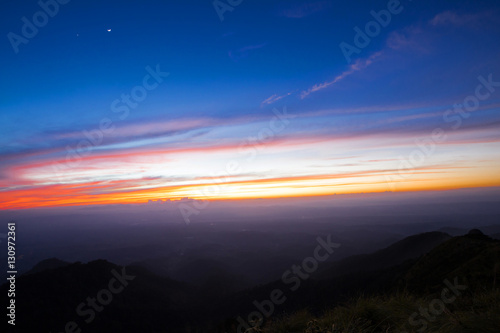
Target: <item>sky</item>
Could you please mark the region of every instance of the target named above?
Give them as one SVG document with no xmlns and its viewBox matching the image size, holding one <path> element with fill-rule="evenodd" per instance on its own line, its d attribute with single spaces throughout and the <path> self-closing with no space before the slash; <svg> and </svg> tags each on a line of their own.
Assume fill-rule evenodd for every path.
<svg viewBox="0 0 500 333">
<path fill-rule="evenodd" d="M 496 1 L 400 1 L 238 1 L 234 0 L 138 1 L 25 0 L 1 2 L 0 7 L 0 155 L 0 209 L 93 205 L 186 199 L 217 200 L 323 196 L 337 194 L 444 190 L 500 186 L 500 25 L 500 3 Z"/>
</svg>

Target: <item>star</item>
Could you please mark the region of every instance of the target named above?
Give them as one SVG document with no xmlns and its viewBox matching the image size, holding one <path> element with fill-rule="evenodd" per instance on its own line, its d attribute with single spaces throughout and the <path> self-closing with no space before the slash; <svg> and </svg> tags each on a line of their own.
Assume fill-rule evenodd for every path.
<svg viewBox="0 0 500 333">
<path fill-rule="evenodd" d="M 109 32 L 111 32 L 111 29 L 106 30 Z"/>
</svg>

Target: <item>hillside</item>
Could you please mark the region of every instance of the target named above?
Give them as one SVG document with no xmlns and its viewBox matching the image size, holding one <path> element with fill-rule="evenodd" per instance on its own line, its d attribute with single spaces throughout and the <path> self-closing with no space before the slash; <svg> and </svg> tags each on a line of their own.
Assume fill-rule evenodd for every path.
<svg viewBox="0 0 500 333">
<path fill-rule="evenodd" d="M 103 260 L 81 263 L 68 264 L 55 259 L 46 260 L 35 266 L 31 273 L 19 277 L 16 284 L 19 322 L 16 332 L 48 331 L 53 332 L 64 331 L 66 323 L 74 322 L 82 331 L 103 332 L 211 332 L 215 333 L 236 332 L 240 324 L 239 317 L 247 321 L 248 315 L 256 311 L 255 302 L 262 304 L 268 300 L 273 290 L 283 290 L 286 301 L 273 307 L 272 313 L 262 332 L 288 332 L 327 333 L 327 328 L 336 333 L 399 332 L 406 328 L 410 333 L 414 327 L 408 327 L 408 318 L 435 299 L 440 299 L 442 290 L 449 285 L 443 281 L 466 287 L 438 320 L 429 325 L 429 332 L 494 332 L 490 328 L 499 323 L 493 314 L 498 313 L 500 301 L 497 279 L 500 263 L 500 242 L 475 231 L 467 235 L 452 238 L 444 233 L 427 233 L 409 237 L 375 253 L 347 258 L 328 267 L 345 268 L 347 273 L 328 278 L 323 275 L 318 279 L 314 274 L 302 281 L 296 290 L 291 290 L 289 285 L 280 280 L 268 284 L 237 292 L 229 292 L 224 285 L 229 281 L 197 277 L 192 277 L 193 284 L 182 283 L 153 273 L 138 266 L 121 267 Z M 107 293 L 117 288 L 122 290 L 112 294 L 112 299 L 107 303 Z M 192 262 L 187 272 L 196 273 L 196 262 Z M 93 312 L 90 301 L 96 299 L 98 303 Z M 200 270 L 207 270 L 206 263 L 200 262 Z M 355 267 L 361 262 L 364 266 L 362 271 Z M 0 291 L 5 294 L 7 287 L 5 283 Z M 119 280 L 125 287 L 119 288 Z"/>
<path fill-rule="evenodd" d="M 402 263 L 407 260 L 417 258 L 433 249 L 438 245 L 451 238 L 448 234 L 440 232 L 429 232 L 408 237 L 374 253 L 354 256 L 335 262 L 318 274 L 317 278 L 327 279 L 350 274 L 362 272 L 378 270 L 394 266 Z"/>
<path fill-rule="evenodd" d="M 32 269 L 25 273 L 26 274 L 32 274 L 42 272 L 48 270 L 54 269 L 67 266 L 71 264 L 70 263 L 65 261 L 60 260 L 56 258 L 51 258 L 42 261 L 35 265 Z"/>
<path fill-rule="evenodd" d="M 155 276 L 145 270 L 133 267 L 124 268 L 102 260 L 98 260 L 86 264 L 76 263 L 61 267 L 18 277 L 16 284 L 17 323 L 15 332 L 33 332 L 37 331 L 56 332 L 64 331 L 66 323 L 73 322 L 83 331 L 100 332 L 166 332 L 163 327 L 175 328 L 183 326 L 190 321 L 192 316 L 186 309 L 196 309 L 196 293 L 181 283 Z M 6 293 L 7 286 L 5 283 L 0 289 L 1 294 Z M 97 300 L 95 311 L 91 302 Z M 5 332 L 11 332 L 9 327 Z"/>
<path fill-rule="evenodd" d="M 498 286 L 498 278 L 500 263 L 500 242 L 474 231 L 467 235 L 453 238 L 436 247 L 417 261 L 412 263 L 408 262 L 407 268 L 399 267 L 400 274 L 390 291 L 369 294 L 351 298 L 315 316 L 304 308 L 293 315 L 275 318 L 267 323 L 263 330 L 257 329 L 253 332 L 289 332 L 328 333 L 409 332 L 460 333 L 472 332 L 497 333 L 500 326 L 500 290 Z"/>
<path fill-rule="evenodd" d="M 470 233 L 464 236 L 454 238 L 438 246 L 418 261 L 406 274 L 404 278 L 407 289 L 422 292 L 428 292 L 436 290 L 442 285 L 442 281 L 447 278 L 460 277 L 473 288 L 480 290 L 488 289 L 498 287 L 498 276 L 500 273 L 500 241 L 491 238 L 472 230 Z"/>
</svg>

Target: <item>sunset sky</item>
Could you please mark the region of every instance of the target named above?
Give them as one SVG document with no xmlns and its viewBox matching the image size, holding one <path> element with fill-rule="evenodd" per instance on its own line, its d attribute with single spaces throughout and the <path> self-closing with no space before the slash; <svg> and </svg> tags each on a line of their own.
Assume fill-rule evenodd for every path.
<svg viewBox="0 0 500 333">
<path fill-rule="evenodd" d="M 269 198 L 394 191 L 411 191 L 500 186 L 500 3 L 496 1 L 392 1 L 246 1 L 221 13 L 210 0 L 166 1 L 72 1 L 60 5 L 31 38 L 23 37 L 24 16 L 30 23 L 42 9 L 36 1 L 3 1 L 0 6 L 2 41 L 0 45 L 0 209 L 120 203 L 143 203 L 149 200 Z M 354 37 L 381 11 L 389 12 L 388 5 L 395 13 L 381 26 L 361 45 Z M 341 45 L 357 48 L 347 60 Z M 16 44 L 14 34 L 24 41 Z"/>
</svg>

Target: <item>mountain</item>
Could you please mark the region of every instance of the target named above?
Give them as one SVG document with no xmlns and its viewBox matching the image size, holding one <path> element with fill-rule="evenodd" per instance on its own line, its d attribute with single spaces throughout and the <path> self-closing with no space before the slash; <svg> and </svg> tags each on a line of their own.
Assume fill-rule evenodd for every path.
<svg viewBox="0 0 500 333">
<path fill-rule="evenodd" d="M 51 258 L 42 261 L 35 265 L 32 269 L 25 273 L 26 274 L 31 274 L 38 273 L 44 271 L 58 268 L 63 267 L 70 265 L 70 263 L 65 261 L 60 260 L 56 258 Z"/>
<path fill-rule="evenodd" d="M 442 285 L 444 279 L 451 279 L 459 277 L 472 288 L 478 289 L 491 288 L 495 288 L 500 282 L 500 261 L 500 242 L 482 234 L 483 233 L 476 229 L 470 231 L 468 234 L 460 237 L 455 237 L 440 245 L 424 256 L 407 271 L 404 277 L 404 281 L 407 289 L 423 292 L 427 292 L 438 290 Z"/>
<path fill-rule="evenodd" d="M 377 306 L 387 302 L 388 310 L 386 316 L 401 316 L 399 324 L 403 327 L 412 313 L 419 310 L 417 304 L 428 305 L 434 299 L 439 299 L 444 288 L 448 286 L 444 281 L 454 284 L 468 286 L 460 307 L 469 317 L 470 304 L 474 299 L 484 305 L 483 309 L 476 308 L 472 310 L 486 315 L 500 308 L 500 293 L 497 280 L 500 273 L 500 242 L 478 233 L 474 231 L 468 235 L 450 238 L 445 235 L 440 235 L 446 240 L 416 259 L 411 259 L 388 268 L 376 269 L 372 266 L 373 270 L 352 272 L 330 278 L 313 279 L 315 276 L 302 281 L 299 288 L 293 291 L 281 281 L 258 287 L 236 295 L 226 304 L 219 304 L 220 307 L 232 312 L 232 316 L 247 319 L 249 314 L 255 311 L 254 301 L 263 302 L 269 299 L 273 290 L 283 290 L 287 301 L 274 308 L 275 312 L 288 314 L 308 312 L 313 316 L 319 316 L 327 309 L 337 309 L 339 305 L 352 304 L 358 300 L 362 302 L 356 306 L 365 307 L 364 301 L 370 306 L 371 310 L 366 309 L 362 311 L 362 315 L 366 315 L 365 311 L 377 312 Z M 372 257 L 383 265 L 387 264 L 381 257 L 380 253 L 395 254 L 398 249 L 403 250 L 406 244 L 422 244 L 416 240 L 422 237 L 432 241 L 441 239 L 438 234 L 411 237 L 368 256 L 362 256 L 367 263 Z M 346 332 L 387 332 L 372 327 L 371 331 L 347 329 Z M 360 262 L 359 256 L 348 258 L 342 262 L 355 263 Z M 487 317 L 481 321 L 493 325 Z M 307 321 L 303 326 L 303 331 L 296 330 L 295 332 L 305 332 Z M 357 317 L 348 316 L 352 321 Z M 405 253 L 413 253 L 407 249 Z M 312 332 L 328 332 L 326 330 Z M 292 331 L 288 326 L 286 331 Z M 482 332 L 480 329 L 472 332 Z"/>
<path fill-rule="evenodd" d="M 491 239 L 478 230 L 472 230 L 467 235 L 455 237 L 439 245 L 416 261 L 410 261 L 396 269 L 389 269 L 398 272 L 399 286 L 397 282 L 392 289 L 349 299 L 316 315 L 308 310 L 307 306 L 291 315 L 284 315 L 278 320 L 270 321 L 258 331 L 264 333 L 279 332 L 291 332 L 324 333 L 351 332 L 362 333 L 381 332 L 398 333 L 402 332 L 453 333 L 497 333 L 500 326 L 500 289 L 498 285 L 498 279 L 500 272 L 500 241 Z M 316 292 L 315 297 L 321 296 Z M 401 282 L 405 288 L 401 289 Z"/>
<path fill-rule="evenodd" d="M 273 315 L 261 332 L 306 332 L 326 333 L 334 323 L 340 332 L 403 332 L 410 316 L 421 308 L 442 297 L 442 289 L 450 287 L 445 281 L 465 288 L 455 303 L 449 305 L 449 311 L 430 325 L 428 332 L 442 332 L 441 327 L 455 327 L 454 332 L 494 332 L 496 314 L 500 311 L 500 293 L 497 282 L 500 272 L 500 242 L 484 235 L 479 230 L 473 230 L 466 235 L 455 237 L 439 232 L 426 233 L 408 237 L 372 254 L 351 257 L 332 263 L 324 272 L 312 272 L 297 285 L 280 280 L 241 291 L 231 292 L 225 289 L 227 281 L 218 279 L 218 275 L 226 276 L 224 268 L 213 262 L 191 261 L 179 271 L 186 275 L 195 274 L 197 266 L 205 274 L 213 267 L 219 267 L 211 277 L 191 277 L 192 285 L 157 275 L 142 267 L 136 266 L 122 267 L 103 260 L 69 264 L 56 259 L 45 260 L 34 267 L 30 274 L 19 276 L 16 282 L 17 323 L 15 332 L 45 331 L 50 332 L 82 331 L 95 332 L 156 332 L 185 333 L 202 332 L 213 333 L 236 332 L 242 320 L 247 322 L 251 314 L 268 311 Z M 277 290 L 283 293 L 283 301 L 269 308 L 269 300 Z M 0 286 L 0 293 L 7 294 L 8 284 Z M 10 326 L 4 332 L 14 332 Z M 464 324 L 469 330 L 460 330 Z M 344 269 L 343 274 L 337 269 Z"/>
<path fill-rule="evenodd" d="M 31 274 L 19 276 L 16 281 L 16 306 L 17 320 L 15 330 L 9 326 L 5 332 L 33 332 L 37 331 L 56 332 L 65 332 L 67 325 L 89 332 L 166 332 L 169 328 L 174 329 L 183 327 L 192 321 L 192 314 L 186 309 L 193 310 L 197 307 L 195 290 L 188 288 L 185 284 L 151 274 L 149 271 L 135 267 L 121 267 L 103 260 L 97 260 L 86 264 L 76 263 L 57 268 L 35 272 Z M 4 284 L 0 289 L 3 295 L 7 294 L 8 285 Z M 47 261 L 36 266 L 47 265 Z"/>
<path fill-rule="evenodd" d="M 352 256 L 339 261 L 335 262 L 318 274 L 317 278 L 326 279 L 356 273 L 378 270 L 394 266 L 402 263 L 407 260 L 417 258 L 428 252 L 438 245 L 451 238 L 451 236 L 442 232 L 429 232 L 408 237 L 374 253 L 361 255 Z"/>
<path fill-rule="evenodd" d="M 203 290 L 217 290 L 218 293 L 227 293 L 244 289 L 252 285 L 245 275 L 236 273 L 227 263 L 211 259 L 205 258 L 185 256 L 183 258 L 173 257 L 166 257 L 149 259 L 144 261 L 133 263 L 134 266 L 142 267 L 160 276 L 168 277 L 178 281 L 182 281 L 201 288 Z"/>
<path fill-rule="evenodd" d="M 439 231 L 447 233 L 453 236 L 460 236 L 465 234 L 470 230 L 465 228 L 449 227 L 444 227 L 437 230 Z M 492 237 L 492 235 L 500 233 L 500 225 L 486 225 L 478 227 L 478 230 L 481 230 L 484 234 L 489 236 Z"/>
</svg>

